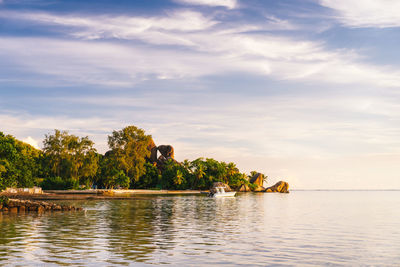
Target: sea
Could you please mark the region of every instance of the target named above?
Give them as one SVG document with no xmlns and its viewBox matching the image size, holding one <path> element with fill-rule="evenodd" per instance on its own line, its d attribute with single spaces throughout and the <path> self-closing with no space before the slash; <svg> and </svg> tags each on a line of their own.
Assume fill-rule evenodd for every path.
<svg viewBox="0 0 400 267">
<path fill-rule="evenodd" d="M 288 194 L 270 193 L 240 193 L 236 197 L 215 199 L 204 196 L 144 196 L 121 200 L 91 200 L 67 202 L 84 208 L 83 212 L 56 212 L 16 214 L 0 214 L 0 266 L 148 266 L 159 265 L 182 266 L 400 266 L 400 191 L 294 191 Z"/>
</svg>

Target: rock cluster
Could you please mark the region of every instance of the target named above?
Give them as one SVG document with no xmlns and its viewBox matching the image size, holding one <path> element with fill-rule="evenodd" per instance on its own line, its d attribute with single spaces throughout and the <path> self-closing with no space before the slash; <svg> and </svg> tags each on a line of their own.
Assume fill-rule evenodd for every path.
<svg viewBox="0 0 400 267">
<path fill-rule="evenodd" d="M 0 212 L 21 213 L 31 211 L 41 213 L 47 211 L 81 211 L 82 209 L 81 207 L 77 207 L 64 205 L 59 205 L 51 203 L 26 200 L 12 199 L 4 199 L 0 204 Z"/>
<path fill-rule="evenodd" d="M 242 184 L 238 190 L 238 192 L 250 192 L 251 190 L 249 186 L 245 184 Z"/>
<path fill-rule="evenodd" d="M 265 192 L 274 192 L 285 193 L 289 193 L 289 185 L 288 183 L 283 181 L 279 181 L 274 185 L 265 189 Z"/>
<path fill-rule="evenodd" d="M 161 167 L 166 161 L 170 159 L 175 160 L 174 157 L 174 148 L 170 145 L 162 145 L 156 146 L 156 145 L 152 139 L 151 139 L 149 144 L 147 148 L 150 152 L 150 157 L 147 158 L 148 161 L 154 164 L 159 167 Z M 160 154 L 160 156 L 158 156 L 158 151 Z"/>
</svg>

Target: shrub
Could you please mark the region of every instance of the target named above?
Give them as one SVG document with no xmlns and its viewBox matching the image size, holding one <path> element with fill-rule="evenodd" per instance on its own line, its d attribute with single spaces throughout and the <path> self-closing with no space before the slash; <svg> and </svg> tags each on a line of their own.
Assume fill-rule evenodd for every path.
<svg viewBox="0 0 400 267">
<path fill-rule="evenodd" d="M 248 184 L 248 185 L 252 192 L 253 191 L 258 187 L 258 185 L 251 183 Z"/>
<path fill-rule="evenodd" d="M 79 183 L 76 181 L 72 179 L 65 179 L 65 180 L 60 177 L 52 177 L 45 179 L 40 186 L 45 190 L 59 190 L 78 189 L 79 187 Z"/>
<path fill-rule="evenodd" d="M 9 198 L 6 196 L 0 196 L 0 205 L 7 205 L 9 202 Z"/>
</svg>

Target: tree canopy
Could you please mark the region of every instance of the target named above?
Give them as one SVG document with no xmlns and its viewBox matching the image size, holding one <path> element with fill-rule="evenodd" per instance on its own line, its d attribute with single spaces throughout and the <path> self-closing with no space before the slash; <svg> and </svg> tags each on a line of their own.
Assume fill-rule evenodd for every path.
<svg viewBox="0 0 400 267">
<path fill-rule="evenodd" d="M 150 152 L 147 148 L 152 139 L 151 135 L 146 135 L 144 130 L 136 127 L 137 126 L 129 126 L 117 131 L 113 131 L 112 135 L 108 136 L 108 145 L 111 150 L 109 154 L 118 169 L 124 171 L 125 175 L 131 178 L 135 181 L 138 181 L 141 176 L 145 174 L 146 168 L 145 169 L 146 158 L 150 157 Z"/>
<path fill-rule="evenodd" d="M 231 162 L 227 163 L 210 158 L 199 158 L 192 161 L 186 160 L 180 163 L 171 158 L 164 161 L 161 165 L 151 160 L 149 147 L 155 147 L 151 135 L 146 134 L 144 130 L 134 126 L 128 126 L 120 130 L 114 131 L 108 137 L 108 145 L 110 150 L 103 155 L 98 153 L 94 147 L 94 142 L 90 140 L 88 136 L 82 137 L 71 134 L 67 131 L 56 130 L 52 133 L 46 134 L 43 143 L 43 150 L 36 149 L 31 146 L 20 141 L 9 135 L 5 135 L 0 131 L 0 190 L 6 187 L 30 187 L 34 185 L 39 185 L 46 189 L 69 189 L 82 187 L 115 188 L 141 188 L 180 189 L 209 189 L 214 182 L 223 182 L 236 189 L 245 184 L 249 184 L 249 175 L 240 172 L 236 165 Z M 268 177 L 263 175 L 264 180 Z"/>
<path fill-rule="evenodd" d="M 40 159 L 42 152 L 28 144 L 27 144 L 16 139 L 10 135 L 5 135 L 0 131 L 0 189 L 4 189 L 6 187 L 13 187 L 32 186 L 37 183 L 38 176 L 40 169 Z"/>
<path fill-rule="evenodd" d="M 50 175 L 60 177 L 64 179 L 71 179 L 76 182 L 87 182 L 96 175 L 98 167 L 98 158 L 96 150 L 94 147 L 94 142 L 87 137 L 80 137 L 70 134 L 66 131 L 61 131 L 56 129 L 53 134 L 46 134 L 43 143 L 44 161 L 44 165 L 48 167 Z"/>
</svg>

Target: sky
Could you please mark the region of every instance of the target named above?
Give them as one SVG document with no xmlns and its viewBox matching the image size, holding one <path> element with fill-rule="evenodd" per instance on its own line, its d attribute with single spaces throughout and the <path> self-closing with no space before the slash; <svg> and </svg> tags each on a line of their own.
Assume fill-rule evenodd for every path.
<svg viewBox="0 0 400 267">
<path fill-rule="evenodd" d="M 257 170 L 269 176 L 269 184 L 282 180 L 287 181 L 293 189 L 400 189 L 400 55 L 398 47 L 400 40 L 400 2 L 396 0 L 112 0 L 0 0 L 0 131 L 41 148 L 44 136 L 55 129 L 68 130 L 72 134 L 91 137 L 100 153 L 107 151 L 107 136 L 113 131 L 134 124 L 152 135 L 157 145 L 169 144 L 174 147 L 176 160 L 210 157 L 221 161 L 235 162 L 242 172 Z"/>
</svg>

